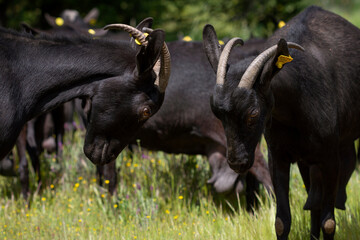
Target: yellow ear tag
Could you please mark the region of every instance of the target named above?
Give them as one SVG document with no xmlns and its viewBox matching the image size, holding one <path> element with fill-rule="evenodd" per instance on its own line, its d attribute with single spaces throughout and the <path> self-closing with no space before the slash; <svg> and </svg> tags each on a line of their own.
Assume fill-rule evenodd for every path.
<svg viewBox="0 0 360 240">
<path fill-rule="evenodd" d="M 64 20 L 61 18 L 59 17 L 55 19 L 55 22 L 57 26 L 62 26 L 64 24 Z"/>
<path fill-rule="evenodd" d="M 138 45 L 142 45 L 138 39 L 135 39 L 135 43 Z M 144 33 L 144 34 L 146 38 L 149 34 L 148 33 Z"/>
<path fill-rule="evenodd" d="M 183 41 L 189 42 L 193 40 L 192 39 L 190 36 L 185 36 L 184 38 L 183 36 Z"/>
<path fill-rule="evenodd" d="M 294 59 L 289 55 L 290 56 L 281 55 L 278 57 L 278 61 L 276 62 L 276 66 L 280 69 L 282 68 L 284 64 L 292 61 Z"/>
<path fill-rule="evenodd" d="M 220 45 L 224 45 L 224 41 L 220 40 L 218 40 L 218 41 Z"/>
<path fill-rule="evenodd" d="M 88 29 L 88 33 L 92 35 L 94 35 L 96 33 L 95 30 L 91 29 Z"/>
</svg>

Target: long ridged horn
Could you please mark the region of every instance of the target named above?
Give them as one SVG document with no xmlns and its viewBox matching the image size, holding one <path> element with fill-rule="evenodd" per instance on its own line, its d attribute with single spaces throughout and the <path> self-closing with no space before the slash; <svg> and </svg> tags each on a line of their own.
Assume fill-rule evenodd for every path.
<svg viewBox="0 0 360 240">
<path fill-rule="evenodd" d="M 157 75 L 157 77 L 155 81 L 155 85 L 159 86 L 159 92 L 164 93 L 166 88 L 168 84 L 168 81 L 170 77 L 171 68 L 171 64 L 170 53 L 167 46 L 165 42 L 164 43 L 161 50 L 160 59 L 158 60 L 153 68 Z M 144 27 L 143 30 L 144 32 L 151 33 L 153 30 L 149 28 Z"/>
<path fill-rule="evenodd" d="M 240 88 L 244 88 L 251 89 L 253 85 L 256 80 L 257 76 L 265 63 L 272 57 L 276 54 L 277 46 L 278 45 L 274 45 L 263 52 L 253 60 L 243 75 L 239 83 L 238 87 Z M 290 42 L 286 42 L 289 48 L 294 48 L 299 50 L 304 51 L 303 47 L 295 43 Z"/>
<path fill-rule="evenodd" d="M 233 47 L 238 44 L 243 45 L 244 43 L 242 39 L 238 38 L 233 38 L 228 42 L 221 53 L 218 65 L 217 72 L 216 84 L 219 85 L 223 85 L 225 81 L 226 69 L 227 64 L 230 53 Z"/>
<path fill-rule="evenodd" d="M 146 36 L 139 30 L 134 27 L 124 24 L 111 24 L 104 27 L 104 30 L 113 29 L 120 29 L 125 31 L 132 35 L 133 37 L 139 41 L 142 45 L 147 46 Z"/>
</svg>

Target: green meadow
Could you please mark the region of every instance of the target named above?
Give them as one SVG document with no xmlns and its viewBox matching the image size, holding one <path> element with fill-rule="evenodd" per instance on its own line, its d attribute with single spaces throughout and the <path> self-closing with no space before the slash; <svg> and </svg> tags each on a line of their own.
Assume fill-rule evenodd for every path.
<svg viewBox="0 0 360 240">
<path fill-rule="evenodd" d="M 140 148 L 133 153 L 128 150 L 123 151 L 116 160 L 119 174 L 117 193 L 113 196 L 108 195 L 106 180 L 102 188 L 97 183 L 95 166 L 85 157 L 82 151 L 83 132 L 78 131 L 72 139 L 68 134 L 64 145 L 63 160 L 57 161 L 52 155 L 44 155 L 42 159 L 42 185 L 38 186 L 35 173 L 30 169 L 32 197 L 26 203 L 20 194 L 20 182 L 18 178 L 0 177 L 0 239 L 149 239 L 276 239 L 274 230 L 275 210 L 275 201 L 262 190 L 258 197 L 260 204 L 253 212 L 246 211 L 244 196 L 214 194 L 212 187 L 205 183 L 210 176 L 210 169 L 206 158 L 201 156 L 176 155 L 147 151 Z M 347 211 L 336 211 L 337 228 L 336 239 L 360 239 L 360 177 L 359 166 L 354 173 L 348 186 Z M 306 192 L 296 165 L 292 166 L 290 189 L 290 198 L 292 214 L 292 226 L 290 239 L 309 239 L 310 212 L 302 210 L 306 197 Z M 266 155 L 266 145 L 263 141 L 262 150 Z"/>
</svg>

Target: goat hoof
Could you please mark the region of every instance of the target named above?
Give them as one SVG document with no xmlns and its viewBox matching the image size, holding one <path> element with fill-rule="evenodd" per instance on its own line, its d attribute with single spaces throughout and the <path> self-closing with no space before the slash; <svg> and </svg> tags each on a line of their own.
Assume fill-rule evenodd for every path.
<svg viewBox="0 0 360 240">
<path fill-rule="evenodd" d="M 275 223 L 275 228 L 277 236 L 281 236 L 283 234 L 284 230 L 284 225 L 282 221 L 279 217 L 277 217 Z"/>
<path fill-rule="evenodd" d="M 332 234 L 335 230 L 335 221 L 332 219 L 328 219 L 327 221 L 326 219 L 324 226 L 323 225 L 324 229 L 324 232 L 327 234 Z"/>
</svg>

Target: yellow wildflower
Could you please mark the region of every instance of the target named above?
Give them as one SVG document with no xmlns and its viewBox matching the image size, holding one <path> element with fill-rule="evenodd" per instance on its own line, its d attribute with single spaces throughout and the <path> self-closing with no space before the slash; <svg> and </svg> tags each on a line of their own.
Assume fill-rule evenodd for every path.
<svg viewBox="0 0 360 240">
<path fill-rule="evenodd" d="M 183 41 L 189 42 L 193 40 L 192 39 L 190 36 L 185 36 L 184 38 L 183 36 Z"/>
<path fill-rule="evenodd" d="M 281 28 L 285 26 L 287 24 L 283 21 L 281 21 L 278 23 L 278 27 Z"/>
<path fill-rule="evenodd" d="M 64 20 L 61 18 L 59 17 L 55 19 L 55 21 L 56 25 L 61 26 L 64 24 Z"/>
</svg>

